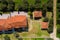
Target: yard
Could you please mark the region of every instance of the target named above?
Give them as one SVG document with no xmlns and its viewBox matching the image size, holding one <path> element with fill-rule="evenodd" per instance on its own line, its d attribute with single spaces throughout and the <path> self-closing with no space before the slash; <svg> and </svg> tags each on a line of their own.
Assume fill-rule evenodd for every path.
<svg viewBox="0 0 60 40">
<path fill-rule="evenodd" d="M 43 38 L 25 38 L 22 40 L 46 40 Z"/>
<path fill-rule="evenodd" d="M 29 18 L 28 18 L 29 30 L 28 32 L 23 32 L 19 33 L 18 31 L 19 36 L 23 38 L 48 38 L 50 37 L 49 32 L 48 34 L 47 30 L 41 30 L 41 23 L 43 19 L 43 18 L 39 20 L 32 20 Z M 14 33 L 10 34 L 7 34 L 10 38 L 11 40 L 14 39 L 12 40 L 17 40 L 14 35 Z M 0 39 L 5 39 L 3 38 L 6 34 L 2 34 L 1 36 L 0 34 Z M 35 39 L 31 39 L 33 40 Z M 25 40 L 26 39 L 24 39 L 24 40 Z M 38 40 L 39 40 L 40 39 L 38 39 Z"/>
<path fill-rule="evenodd" d="M 37 38 L 35 37 L 39 38 L 43 37 L 41 38 L 48 37 L 49 37 L 49 32 L 48 34 L 47 30 L 41 30 L 41 25 L 40 24 L 42 20 L 43 19 L 37 20 L 30 20 L 32 19 L 28 20 L 32 22 L 31 23 L 29 22 L 30 25 L 29 28 L 32 27 L 32 29 L 27 32 L 18 33 L 21 35 L 19 36 L 26 38 L 24 37 L 28 38 L 26 37 L 31 38 Z"/>
</svg>

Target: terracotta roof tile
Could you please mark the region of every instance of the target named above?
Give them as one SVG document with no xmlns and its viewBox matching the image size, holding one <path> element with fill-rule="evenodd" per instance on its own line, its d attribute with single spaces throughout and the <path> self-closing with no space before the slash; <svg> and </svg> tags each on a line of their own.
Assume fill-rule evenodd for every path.
<svg viewBox="0 0 60 40">
<path fill-rule="evenodd" d="M 0 31 L 2 31 L 4 27 L 6 20 L 7 19 L 0 19 Z"/>
<path fill-rule="evenodd" d="M 7 23 L 16 28 L 23 27 L 27 25 L 27 21 L 26 18 L 27 20 L 26 16 L 25 16 L 19 15 L 21 16 L 15 16 L 8 19 Z"/>
<path fill-rule="evenodd" d="M 7 30 L 8 30 L 12 28 L 16 28 L 25 27 L 27 26 L 27 20 L 26 16 L 25 16 L 19 15 L 21 16 L 16 16 L 6 19 L 0 19 L 0 30 L 4 30 L 2 29 Z M 4 27 L 4 28 L 3 29 L 3 27 Z"/>
<path fill-rule="evenodd" d="M 34 11 L 34 17 L 42 17 L 42 11 Z"/>
<path fill-rule="evenodd" d="M 41 27 L 43 29 L 47 29 L 48 27 L 48 22 L 42 22 Z"/>
</svg>

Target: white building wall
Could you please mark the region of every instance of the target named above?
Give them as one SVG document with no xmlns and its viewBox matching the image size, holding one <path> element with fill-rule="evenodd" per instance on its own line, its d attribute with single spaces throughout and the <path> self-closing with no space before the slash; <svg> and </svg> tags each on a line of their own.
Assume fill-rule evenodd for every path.
<svg viewBox="0 0 60 40">
<path fill-rule="evenodd" d="M 14 12 L 10 12 L 10 14 L 2 14 L 2 17 L 0 14 L 0 19 L 7 19 L 9 17 L 15 16 L 16 15 L 25 15 L 27 18 L 28 14 L 28 13 L 22 11 L 18 13 L 20 14 L 17 13 L 19 12 L 15 11 Z"/>
</svg>

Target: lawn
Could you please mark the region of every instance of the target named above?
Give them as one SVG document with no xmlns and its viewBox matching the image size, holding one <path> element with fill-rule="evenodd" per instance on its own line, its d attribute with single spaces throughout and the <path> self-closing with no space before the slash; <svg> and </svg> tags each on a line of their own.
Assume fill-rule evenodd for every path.
<svg viewBox="0 0 60 40">
<path fill-rule="evenodd" d="M 41 20 L 37 21 L 39 20 L 32 20 L 32 25 L 31 23 L 32 27 L 32 29 L 30 31 L 26 32 L 19 33 L 21 37 L 30 37 L 28 38 L 35 37 L 49 37 L 49 32 L 48 34 L 47 30 L 41 30 L 41 26 L 39 21 L 42 21 L 42 18 Z M 31 18 L 29 21 L 29 25 L 30 23 Z M 31 27 L 30 25 L 29 28 L 30 27 Z"/>
<path fill-rule="evenodd" d="M 31 40 L 46 40 L 43 38 L 34 38 Z"/>
<path fill-rule="evenodd" d="M 43 38 L 23 38 L 23 40 L 46 40 Z"/>
</svg>

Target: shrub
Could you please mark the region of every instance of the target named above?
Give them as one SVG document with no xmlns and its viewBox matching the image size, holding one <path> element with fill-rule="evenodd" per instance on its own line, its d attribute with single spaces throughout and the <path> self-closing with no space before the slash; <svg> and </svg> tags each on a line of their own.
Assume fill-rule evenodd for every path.
<svg viewBox="0 0 60 40">
<path fill-rule="evenodd" d="M 51 38 L 46 38 L 46 40 L 54 40 Z"/>
<path fill-rule="evenodd" d="M 33 14 L 31 12 L 27 12 L 29 13 L 27 14 L 31 16 Z"/>
<path fill-rule="evenodd" d="M 50 19 L 48 29 L 48 33 L 52 33 L 53 31 L 53 19 Z"/>
<path fill-rule="evenodd" d="M 7 34 L 4 38 L 6 40 L 10 40 L 10 38 Z"/>
<path fill-rule="evenodd" d="M 17 39 L 19 36 L 19 34 L 18 33 L 14 33 L 14 35 Z"/>
<path fill-rule="evenodd" d="M 60 33 L 60 28 L 58 28 L 57 31 L 57 33 Z"/>
<path fill-rule="evenodd" d="M 48 22 L 48 18 L 44 18 L 43 22 L 44 20 L 44 22 Z"/>
</svg>

